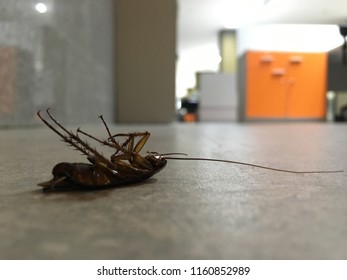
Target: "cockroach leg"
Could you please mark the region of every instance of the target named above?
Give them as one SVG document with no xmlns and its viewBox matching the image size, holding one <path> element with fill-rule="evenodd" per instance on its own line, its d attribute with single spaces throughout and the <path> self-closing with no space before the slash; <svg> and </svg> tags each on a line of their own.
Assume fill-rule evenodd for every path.
<svg viewBox="0 0 347 280">
<path fill-rule="evenodd" d="M 125 134 L 123 133 L 113 135 L 113 136 L 108 140 L 116 142 L 115 139 L 119 137 L 128 137 L 128 139 L 127 140 L 123 142 L 122 147 L 126 149 L 135 153 L 136 153 L 140 152 L 143 147 L 146 143 L 150 136 L 150 132 L 144 131 L 146 132 L 137 132 Z M 137 142 L 135 145 L 135 138 L 140 138 Z"/>
<path fill-rule="evenodd" d="M 77 133 L 75 134 L 69 131 L 62 125 L 52 116 L 50 112 L 50 108 L 49 107 L 46 111 L 51 120 L 67 134 L 68 135 L 65 135 L 59 131 L 54 127 L 46 120 L 42 117 L 40 111 L 36 113 L 42 121 L 52 130 L 62 138 L 62 140 L 81 152 L 89 157 L 97 157 L 99 162 L 103 162 L 109 166 L 112 166 L 111 162 L 102 155 L 95 149 L 94 149 L 88 145 L 85 141 L 81 140 Z"/>
<path fill-rule="evenodd" d="M 102 121 L 107 131 L 109 138 L 112 138 L 112 136 L 108 127 L 108 126 L 103 117 L 103 115 L 100 115 L 99 117 Z"/>
<path fill-rule="evenodd" d="M 79 128 L 78 127 L 77 132 L 82 134 L 98 142 L 103 145 L 108 146 L 112 148 L 114 148 L 118 150 L 120 150 L 122 149 L 120 145 L 117 143 L 109 143 L 108 141 L 104 140 L 102 140 L 85 132 Z"/>
<path fill-rule="evenodd" d="M 147 159 L 138 154 L 145 144 L 150 136 L 150 132 L 140 132 L 124 134 L 124 133 L 115 135 L 110 137 L 111 141 L 107 141 L 99 139 L 96 137 L 89 134 L 78 128 L 76 131 L 102 144 L 116 149 L 116 151 L 111 157 L 111 162 L 115 164 L 124 164 L 123 160 L 127 160 L 132 165 L 137 168 L 141 168 L 150 169 L 151 166 Z M 121 145 L 114 139 L 117 137 L 127 137 L 123 144 Z M 108 135 L 111 135 L 110 131 L 108 126 L 101 115 L 99 117 L 102 121 L 107 131 Z M 134 140 L 136 137 L 140 137 L 134 148 Z M 123 153 L 119 153 L 120 150 Z M 128 167 L 131 168 L 131 166 Z"/>
</svg>

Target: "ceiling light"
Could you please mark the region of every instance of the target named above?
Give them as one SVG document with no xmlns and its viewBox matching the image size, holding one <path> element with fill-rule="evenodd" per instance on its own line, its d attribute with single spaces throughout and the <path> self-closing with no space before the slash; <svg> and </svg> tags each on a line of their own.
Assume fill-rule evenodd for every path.
<svg viewBox="0 0 347 280">
<path fill-rule="evenodd" d="M 35 6 L 36 11 L 42 14 L 47 12 L 47 10 L 48 10 L 46 5 L 43 3 L 37 3 Z"/>
</svg>

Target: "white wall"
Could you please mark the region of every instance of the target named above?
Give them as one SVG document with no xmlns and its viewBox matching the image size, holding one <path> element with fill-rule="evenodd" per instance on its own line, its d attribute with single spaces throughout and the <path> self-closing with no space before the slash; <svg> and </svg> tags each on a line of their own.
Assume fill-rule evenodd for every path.
<svg viewBox="0 0 347 280">
<path fill-rule="evenodd" d="M 91 122 L 99 123 L 98 115 L 103 114 L 106 120 L 112 120 L 114 113 L 113 60 L 113 0 L 76 0 L 42 1 L 48 5 L 47 13 L 41 14 L 35 10 L 34 1 L 22 0 L 0 0 L 0 48 L 13 47 L 16 51 L 16 89 L 14 101 L 15 105 L 12 114 L 0 114 L 0 126 L 41 124 L 36 115 L 37 110 L 52 107 L 55 115 L 62 123 L 76 123 L 81 124 Z"/>
<path fill-rule="evenodd" d="M 281 51 L 300 52 L 325 52 L 342 45 L 343 39 L 339 32 L 339 29 L 337 25 L 304 24 L 271 24 L 269 25 L 262 25 L 250 26 L 242 28 L 237 31 L 237 51 L 239 55 L 248 50 Z"/>
<path fill-rule="evenodd" d="M 179 55 L 176 66 L 176 98 L 181 98 L 187 94 L 187 89 L 196 87 L 196 72 L 217 72 L 219 69 L 219 64 L 221 60 L 218 47 L 217 34 L 216 36 L 216 40 L 208 44 L 202 45 L 197 46 L 193 48 L 185 50 L 184 52 L 179 53 Z"/>
</svg>

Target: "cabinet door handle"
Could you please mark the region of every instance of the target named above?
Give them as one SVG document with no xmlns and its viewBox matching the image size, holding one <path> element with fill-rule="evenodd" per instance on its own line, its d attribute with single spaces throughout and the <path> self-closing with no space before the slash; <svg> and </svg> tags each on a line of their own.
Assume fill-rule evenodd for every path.
<svg viewBox="0 0 347 280">
<path fill-rule="evenodd" d="M 291 77 L 288 79 L 288 84 L 289 86 L 293 86 L 295 83 L 295 78 Z"/>
<path fill-rule="evenodd" d="M 273 58 L 271 55 L 264 55 L 260 58 L 260 62 L 265 64 L 273 62 L 274 59 Z"/>
<path fill-rule="evenodd" d="M 303 61 L 303 57 L 298 55 L 294 56 L 292 56 L 289 58 L 289 62 L 292 64 L 301 64 Z"/>
<path fill-rule="evenodd" d="M 282 76 L 286 74 L 286 72 L 285 68 L 276 68 L 272 69 L 272 75 L 275 76 Z"/>
</svg>

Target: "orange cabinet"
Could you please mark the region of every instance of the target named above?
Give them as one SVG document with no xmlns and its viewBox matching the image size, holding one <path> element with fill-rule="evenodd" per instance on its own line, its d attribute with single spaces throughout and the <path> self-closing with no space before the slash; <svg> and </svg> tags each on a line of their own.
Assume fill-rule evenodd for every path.
<svg viewBox="0 0 347 280">
<path fill-rule="evenodd" d="M 260 52 L 250 51 L 246 55 L 246 119 L 267 119 L 271 118 L 280 119 L 321 119 L 325 117 L 326 107 L 326 85 L 327 57 L 326 53 L 300 53 Z"/>
</svg>

